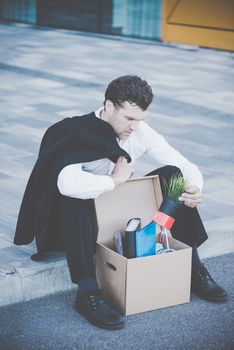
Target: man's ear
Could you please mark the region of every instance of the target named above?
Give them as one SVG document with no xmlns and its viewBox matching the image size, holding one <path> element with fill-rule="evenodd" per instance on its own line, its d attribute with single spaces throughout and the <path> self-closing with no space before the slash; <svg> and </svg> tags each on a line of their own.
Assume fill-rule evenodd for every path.
<svg viewBox="0 0 234 350">
<path fill-rule="evenodd" d="M 114 109 L 114 105 L 112 101 L 108 100 L 106 100 L 105 105 L 106 112 L 111 115 L 113 113 Z"/>
</svg>

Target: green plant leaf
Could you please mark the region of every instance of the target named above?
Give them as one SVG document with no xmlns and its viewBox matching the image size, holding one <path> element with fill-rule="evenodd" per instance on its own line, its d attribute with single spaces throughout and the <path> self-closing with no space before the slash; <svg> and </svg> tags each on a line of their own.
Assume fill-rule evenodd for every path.
<svg viewBox="0 0 234 350">
<path fill-rule="evenodd" d="M 172 199 L 176 201 L 180 201 L 177 199 L 179 198 L 181 194 L 185 192 L 187 188 L 187 183 L 185 179 L 179 173 L 175 173 L 171 178 L 168 184 L 166 182 L 164 178 L 163 180 L 167 196 Z"/>
</svg>

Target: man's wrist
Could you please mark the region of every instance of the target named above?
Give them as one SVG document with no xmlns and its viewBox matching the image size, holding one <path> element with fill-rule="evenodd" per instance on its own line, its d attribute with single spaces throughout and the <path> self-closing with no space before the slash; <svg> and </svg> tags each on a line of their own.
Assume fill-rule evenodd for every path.
<svg viewBox="0 0 234 350">
<path fill-rule="evenodd" d="M 110 177 L 113 183 L 114 183 L 114 187 L 115 186 L 121 183 L 118 181 L 118 177 L 114 176 L 115 175 L 110 175 Z"/>
</svg>

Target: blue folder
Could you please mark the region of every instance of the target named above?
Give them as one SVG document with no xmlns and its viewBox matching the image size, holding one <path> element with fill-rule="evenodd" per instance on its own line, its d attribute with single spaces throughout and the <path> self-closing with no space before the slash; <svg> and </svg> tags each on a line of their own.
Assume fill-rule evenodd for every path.
<svg viewBox="0 0 234 350">
<path fill-rule="evenodd" d="M 147 225 L 141 229 L 137 231 L 136 232 L 136 257 L 141 257 L 145 256 L 154 255 L 156 254 L 156 223 L 152 221 Z"/>
</svg>

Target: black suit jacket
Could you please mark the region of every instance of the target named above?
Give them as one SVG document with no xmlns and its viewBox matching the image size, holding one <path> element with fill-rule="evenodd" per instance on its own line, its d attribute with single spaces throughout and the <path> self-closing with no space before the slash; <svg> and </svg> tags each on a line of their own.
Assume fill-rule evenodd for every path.
<svg viewBox="0 0 234 350">
<path fill-rule="evenodd" d="M 103 158 L 107 158 L 116 163 L 119 156 L 125 156 L 129 162 L 131 160 L 130 156 L 117 144 L 116 135 L 111 125 L 100 119 L 93 113 L 77 117 L 67 118 L 51 126 L 44 135 L 41 144 L 38 157 L 27 184 L 19 213 L 15 234 L 14 243 L 18 245 L 25 244 L 29 244 L 35 237 L 39 253 L 48 250 L 45 244 L 47 236 L 56 229 L 56 209 L 57 199 L 59 194 L 57 186 L 57 178 L 60 171 L 69 164 L 87 162 L 97 160 Z"/>
</svg>

